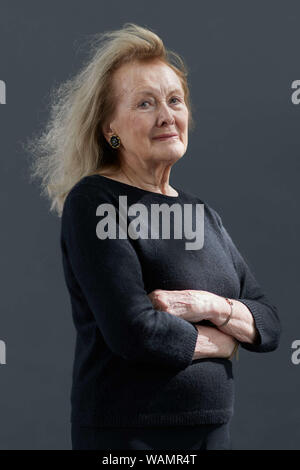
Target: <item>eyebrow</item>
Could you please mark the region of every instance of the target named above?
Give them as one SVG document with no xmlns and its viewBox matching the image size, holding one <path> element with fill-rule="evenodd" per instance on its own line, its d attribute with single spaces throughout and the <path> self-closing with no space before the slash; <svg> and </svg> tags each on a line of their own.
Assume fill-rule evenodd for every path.
<svg viewBox="0 0 300 470">
<path fill-rule="evenodd" d="M 155 93 L 156 90 L 155 90 L 143 89 L 145 90 L 140 90 L 135 93 L 136 95 L 143 94 L 151 95 L 151 94 Z M 181 89 L 177 88 L 172 90 L 167 94 L 176 93 L 183 94 L 183 91 Z"/>
</svg>

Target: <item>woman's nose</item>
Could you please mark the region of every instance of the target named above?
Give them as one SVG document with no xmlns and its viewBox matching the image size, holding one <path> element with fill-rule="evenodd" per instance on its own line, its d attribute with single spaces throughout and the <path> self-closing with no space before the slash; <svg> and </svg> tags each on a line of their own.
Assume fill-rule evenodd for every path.
<svg viewBox="0 0 300 470">
<path fill-rule="evenodd" d="M 160 125 L 164 122 L 168 122 L 170 124 L 174 123 L 175 120 L 173 115 L 172 110 L 169 109 L 167 105 L 161 105 L 159 110 L 158 121 L 158 125 Z"/>
</svg>

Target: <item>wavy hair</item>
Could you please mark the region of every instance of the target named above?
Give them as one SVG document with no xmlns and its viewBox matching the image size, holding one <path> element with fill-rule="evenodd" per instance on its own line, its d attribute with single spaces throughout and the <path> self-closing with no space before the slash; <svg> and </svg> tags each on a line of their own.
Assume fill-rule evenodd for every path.
<svg viewBox="0 0 300 470">
<path fill-rule="evenodd" d="M 115 108 L 115 101 L 111 84 L 113 74 L 118 67 L 125 63 L 137 60 L 141 61 L 159 59 L 172 68 L 178 76 L 182 85 L 189 114 L 189 130 L 194 130 L 189 89 L 187 79 L 188 71 L 183 59 L 176 53 L 165 48 L 163 42 L 159 36 L 150 30 L 132 23 L 125 23 L 121 29 L 96 34 L 92 36 L 88 58 L 79 71 L 74 77 L 53 88 L 50 94 L 50 116 L 42 132 L 37 136 L 29 139 L 25 146 L 25 150 L 29 152 L 31 160 L 30 173 L 31 180 L 38 178 L 41 184 L 41 194 L 46 196 L 51 202 L 50 211 L 54 211 L 61 217 L 65 198 L 74 185 L 83 177 L 96 173 L 101 169 L 113 166 L 118 164 L 117 154 L 109 145 L 102 132 L 103 125 L 113 116 Z"/>
</svg>

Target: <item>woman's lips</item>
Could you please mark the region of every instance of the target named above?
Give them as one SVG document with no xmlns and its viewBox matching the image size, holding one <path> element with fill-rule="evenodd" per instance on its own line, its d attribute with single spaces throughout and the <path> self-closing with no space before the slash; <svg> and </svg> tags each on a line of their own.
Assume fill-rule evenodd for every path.
<svg viewBox="0 0 300 470">
<path fill-rule="evenodd" d="M 166 140 L 174 138 L 178 138 L 178 135 L 172 135 L 174 136 L 159 137 L 155 137 L 154 140 Z"/>
</svg>

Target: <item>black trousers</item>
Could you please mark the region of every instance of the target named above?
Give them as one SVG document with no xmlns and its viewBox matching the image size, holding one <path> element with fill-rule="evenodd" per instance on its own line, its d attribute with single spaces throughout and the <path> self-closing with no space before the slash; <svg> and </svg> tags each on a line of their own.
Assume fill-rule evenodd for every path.
<svg viewBox="0 0 300 470">
<path fill-rule="evenodd" d="M 71 428 L 72 450 L 108 450 L 112 449 L 131 450 L 217 450 L 231 450 L 230 423 L 223 424 L 215 424 L 192 426 L 160 427 L 138 428 L 105 428 L 81 426 L 76 423 L 72 423 Z"/>
</svg>

